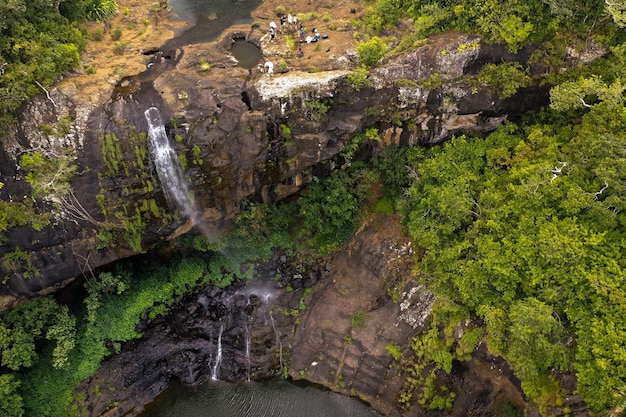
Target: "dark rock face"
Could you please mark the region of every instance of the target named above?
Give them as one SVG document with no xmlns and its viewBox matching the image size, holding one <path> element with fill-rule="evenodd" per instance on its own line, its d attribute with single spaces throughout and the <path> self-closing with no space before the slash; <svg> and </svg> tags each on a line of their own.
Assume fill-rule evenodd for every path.
<svg viewBox="0 0 626 417">
<path fill-rule="evenodd" d="M 142 338 L 127 343 L 120 352 L 109 357 L 95 376 L 81 385 L 77 390 L 86 395 L 85 401 L 79 405 L 87 415 L 132 416 L 142 411 L 144 405 L 152 401 L 175 378 L 186 384 L 194 384 L 202 378 L 212 378 L 233 382 L 281 377 L 286 370 L 292 353 L 290 348 L 300 300 L 303 296 L 304 287 L 296 288 L 298 283 L 302 284 L 302 271 L 315 278 L 306 283 L 312 286 L 327 273 L 325 269 L 314 264 L 306 264 L 283 256 L 258 269 L 256 278 L 246 285 L 241 283 L 225 289 L 206 287 L 187 297 L 165 318 L 141 323 L 137 330 L 142 332 Z M 277 273 L 284 277 L 278 281 L 270 279 Z M 294 291 L 285 291 L 288 284 Z"/>
<path fill-rule="evenodd" d="M 402 385 L 403 378 L 397 378 L 398 370 L 386 348 L 389 343 L 408 346 L 412 337 L 420 332 L 427 323 L 434 299 L 424 286 L 413 280 L 411 257 L 413 253 L 411 245 L 399 230 L 399 225 L 389 218 L 381 226 L 367 226 L 350 240 L 345 250 L 336 259 L 332 275 L 317 288 L 296 332 L 294 343 L 294 355 L 291 362 L 290 372 L 293 378 L 303 378 L 332 388 L 347 395 L 357 395 L 387 415 L 397 415 L 401 413 L 396 404 L 396 397 Z M 388 294 L 395 291 L 402 295 L 402 303 L 394 303 Z M 420 288 L 412 301 L 408 294 L 411 288 Z"/>
</svg>

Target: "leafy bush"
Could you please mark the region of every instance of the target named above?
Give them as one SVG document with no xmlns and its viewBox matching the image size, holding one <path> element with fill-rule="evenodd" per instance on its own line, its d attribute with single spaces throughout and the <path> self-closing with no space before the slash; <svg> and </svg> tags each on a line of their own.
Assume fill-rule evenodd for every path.
<svg viewBox="0 0 626 417">
<path fill-rule="evenodd" d="M 371 87 L 373 82 L 369 79 L 369 70 L 364 66 L 359 66 L 347 75 L 346 79 L 353 87 L 356 91 L 360 91 L 362 88 Z"/>
<path fill-rule="evenodd" d="M 285 139 L 290 140 L 291 140 L 293 136 L 291 128 L 288 125 L 284 124 L 280 124 L 279 126 L 281 134 Z"/>
<path fill-rule="evenodd" d="M 399 345 L 395 343 L 390 343 L 385 346 L 385 350 L 395 359 L 393 360 L 399 361 L 402 357 L 402 353 L 401 349 Z"/>
<path fill-rule="evenodd" d="M 275 9 L 274 11 L 275 15 L 279 17 L 287 14 L 287 12 L 286 8 L 282 5 L 278 5 Z"/>
<path fill-rule="evenodd" d="M 116 0 L 92 0 L 86 4 L 86 11 L 85 13 L 88 20 L 97 21 L 101 21 L 110 18 L 117 13 L 118 6 Z"/>
<path fill-rule="evenodd" d="M 502 98 L 507 98 L 515 94 L 521 88 L 526 87 L 531 84 L 531 79 L 528 74 L 528 71 L 523 69 L 519 63 L 515 62 L 510 62 L 497 65 L 495 64 L 488 64 L 481 68 L 477 79 L 480 84 L 492 88 Z"/>
<path fill-rule="evenodd" d="M 440 87 L 445 83 L 445 79 L 441 73 L 437 71 L 432 73 L 426 78 L 426 79 L 421 82 L 422 86 L 430 90 L 434 90 Z"/>
<path fill-rule="evenodd" d="M 121 39 L 122 35 L 122 31 L 120 27 L 116 27 L 111 33 L 111 39 L 114 41 L 118 41 Z"/>
<path fill-rule="evenodd" d="M 18 392 L 20 385 L 20 381 L 16 379 L 14 375 L 8 374 L 0 374 L 0 413 L 6 417 L 22 417 L 24 414 L 22 397 Z"/>
<path fill-rule="evenodd" d="M 361 330 L 365 328 L 367 324 L 368 317 L 366 312 L 360 310 L 356 312 L 351 316 L 351 325 L 353 329 Z"/>
<path fill-rule="evenodd" d="M 93 32 L 91 34 L 91 39 L 95 41 L 102 41 L 104 38 L 104 32 L 103 28 L 99 27 L 97 28 L 95 28 Z"/>
<path fill-rule="evenodd" d="M 308 115 L 311 120 L 317 121 L 321 121 L 326 113 L 330 108 L 330 106 L 327 102 L 323 101 L 315 100 L 305 102 L 305 107 Z"/>
<path fill-rule="evenodd" d="M 302 195 L 298 202 L 298 214 L 302 221 L 301 226 L 301 234 L 309 239 L 322 254 L 326 254 L 335 250 L 353 231 L 358 218 L 357 214 L 360 210 L 360 202 L 354 194 L 354 188 L 346 172 L 340 171 L 323 180 L 315 178 L 312 183 Z"/>
<path fill-rule="evenodd" d="M 199 59 L 200 71 L 204 72 L 208 71 L 211 67 L 211 64 L 206 58 L 202 57 Z"/>
<path fill-rule="evenodd" d="M 380 38 L 375 36 L 367 41 L 357 43 L 356 49 L 360 62 L 360 63 L 366 67 L 374 67 L 378 65 L 381 60 L 384 56 L 387 48 L 385 42 Z"/>
<path fill-rule="evenodd" d="M 113 53 L 117 55 L 122 55 L 128 51 L 128 43 L 125 41 L 119 41 L 114 44 Z"/>
<path fill-rule="evenodd" d="M 26 171 L 26 181 L 32 186 L 32 197 L 40 199 L 47 199 L 56 200 L 68 194 L 71 190 L 71 186 L 70 182 L 76 171 L 76 167 L 69 156 L 61 155 L 56 155 L 49 157 L 38 151 L 23 154 L 20 162 L 22 169 Z"/>
<path fill-rule="evenodd" d="M 5 233 L 14 226 L 28 226 L 38 231 L 42 230 L 49 222 L 51 215 L 49 212 L 39 213 L 33 208 L 33 203 L 32 199 L 28 199 L 21 202 L 8 202 L 0 200 L 0 243 L 4 243 L 6 239 Z"/>
</svg>

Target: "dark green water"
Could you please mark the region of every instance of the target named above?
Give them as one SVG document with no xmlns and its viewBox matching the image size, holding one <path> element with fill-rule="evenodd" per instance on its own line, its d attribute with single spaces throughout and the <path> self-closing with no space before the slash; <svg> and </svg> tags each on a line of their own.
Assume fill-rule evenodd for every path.
<svg viewBox="0 0 626 417">
<path fill-rule="evenodd" d="M 252 23 L 251 12 L 257 8 L 262 2 L 262 0 L 169 0 L 169 7 L 174 11 L 177 16 L 186 21 L 192 26 L 167 44 L 176 47 L 210 41 L 215 39 L 227 28 L 235 24 Z"/>
<path fill-rule="evenodd" d="M 241 67 L 246 68 L 254 68 L 259 62 L 262 56 L 261 50 L 255 45 L 249 42 L 242 40 L 238 40 L 233 43 L 229 51 L 238 62 Z"/>
<path fill-rule="evenodd" d="M 230 384 L 218 381 L 208 380 L 194 387 L 190 387 L 175 383 L 152 403 L 147 406 L 141 417 L 376 417 L 380 415 L 360 401 L 311 386 L 301 386 L 285 381 L 248 382 L 237 384 Z"/>
</svg>

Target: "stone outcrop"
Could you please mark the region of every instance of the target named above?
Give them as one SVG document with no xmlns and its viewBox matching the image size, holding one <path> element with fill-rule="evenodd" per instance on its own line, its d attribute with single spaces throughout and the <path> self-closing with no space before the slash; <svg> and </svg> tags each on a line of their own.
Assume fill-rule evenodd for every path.
<svg viewBox="0 0 626 417">
<path fill-rule="evenodd" d="M 141 339 L 128 342 L 118 354 L 114 354 L 105 361 L 96 375 L 83 383 L 78 389 L 86 398 L 77 404 L 85 415 L 130 416 L 136 415 L 175 379 L 187 384 L 194 384 L 204 378 L 212 378 L 224 381 L 237 382 L 281 377 L 287 372 L 292 351 L 293 332 L 300 305 L 305 303 L 306 295 L 319 280 L 324 280 L 329 273 L 329 265 L 303 262 L 283 255 L 258 268 L 252 281 L 233 285 L 226 290 L 210 286 L 199 289 L 180 302 L 167 317 L 141 323 L 137 330 L 143 333 Z M 281 280 L 271 279 L 277 275 L 281 276 Z"/>
</svg>

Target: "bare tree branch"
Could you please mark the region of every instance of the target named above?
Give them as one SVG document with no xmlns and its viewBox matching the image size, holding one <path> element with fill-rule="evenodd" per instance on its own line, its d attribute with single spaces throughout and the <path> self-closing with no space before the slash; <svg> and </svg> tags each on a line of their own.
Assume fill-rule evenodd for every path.
<svg viewBox="0 0 626 417">
<path fill-rule="evenodd" d="M 40 83 L 36 80 L 34 82 L 44 91 L 47 97 L 54 106 L 56 108 L 57 106 L 55 102 L 50 95 L 49 91 Z"/>
<path fill-rule="evenodd" d="M 600 195 L 607 189 L 609 185 L 607 181 L 605 179 L 604 183 L 604 187 L 597 192 L 594 193 L 595 197 L 594 196 L 594 200 L 597 200 Z"/>
</svg>

